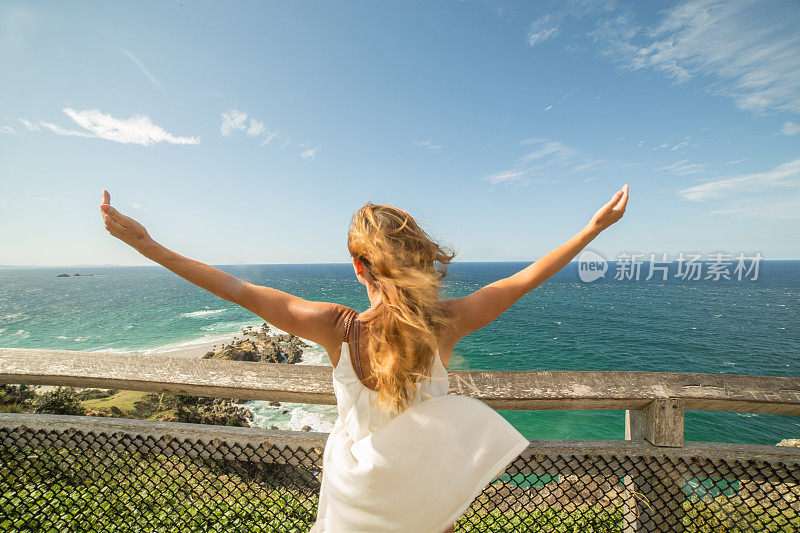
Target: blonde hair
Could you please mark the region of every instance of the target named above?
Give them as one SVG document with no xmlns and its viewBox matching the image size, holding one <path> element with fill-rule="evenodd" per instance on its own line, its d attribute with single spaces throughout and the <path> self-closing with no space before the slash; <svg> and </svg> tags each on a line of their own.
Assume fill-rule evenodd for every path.
<svg viewBox="0 0 800 533">
<path fill-rule="evenodd" d="M 376 382 L 377 402 L 400 411 L 410 403 L 413 384 L 419 379 L 429 378 L 437 346 L 438 333 L 451 324 L 443 309 L 440 297 L 441 284 L 447 274 L 447 266 L 457 254 L 434 241 L 410 214 L 396 207 L 368 202 L 353 215 L 348 234 L 348 249 L 352 257 L 364 265 L 364 272 L 380 293 L 381 301 L 376 307 L 376 313 L 362 321 L 369 332 L 367 346 L 372 374 Z"/>
</svg>

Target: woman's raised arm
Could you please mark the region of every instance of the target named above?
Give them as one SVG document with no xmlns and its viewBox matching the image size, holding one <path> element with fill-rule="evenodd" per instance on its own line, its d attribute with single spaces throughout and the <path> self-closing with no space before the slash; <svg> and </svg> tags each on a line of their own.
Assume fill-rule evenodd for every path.
<svg viewBox="0 0 800 533">
<path fill-rule="evenodd" d="M 344 313 L 347 308 L 341 305 L 327 302 L 309 301 L 276 289 L 253 284 L 235 277 L 209 265 L 183 256 L 166 248 L 154 240 L 140 223 L 120 212 L 110 205 L 110 194 L 103 189 L 100 208 L 106 227 L 110 234 L 126 243 L 143 255 L 168 269 L 192 283 L 222 298 L 249 310 L 280 329 L 322 345 L 330 353 L 342 344 L 341 335 Z"/>
<path fill-rule="evenodd" d="M 587 226 L 566 242 L 516 274 L 489 284 L 467 296 L 445 301 L 448 311 L 454 318 L 454 325 L 450 341 L 454 345 L 457 340 L 488 324 L 497 318 L 522 296 L 548 279 L 566 265 L 601 232 L 622 218 L 628 201 L 628 185 L 626 185 L 611 198 L 611 200 L 597 211 Z"/>
</svg>

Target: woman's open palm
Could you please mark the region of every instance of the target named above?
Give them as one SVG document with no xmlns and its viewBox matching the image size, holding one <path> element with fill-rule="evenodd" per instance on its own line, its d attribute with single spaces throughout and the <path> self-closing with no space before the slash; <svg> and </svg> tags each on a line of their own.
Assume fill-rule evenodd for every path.
<svg viewBox="0 0 800 533">
<path fill-rule="evenodd" d="M 106 190 L 102 190 L 100 209 L 106 228 L 111 235 L 121 240 L 134 248 L 148 241 L 150 237 L 145 227 L 135 220 L 121 213 L 110 205 L 110 193 Z"/>
<path fill-rule="evenodd" d="M 624 215 L 628 200 L 628 186 L 626 183 L 623 188 L 614 195 L 611 200 L 598 210 L 592 218 L 590 224 L 601 230 L 605 229 L 621 219 Z"/>
</svg>

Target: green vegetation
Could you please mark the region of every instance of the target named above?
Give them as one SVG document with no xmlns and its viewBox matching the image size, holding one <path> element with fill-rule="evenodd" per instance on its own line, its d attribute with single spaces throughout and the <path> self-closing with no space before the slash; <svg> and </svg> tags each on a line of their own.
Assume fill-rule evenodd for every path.
<svg viewBox="0 0 800 533">
<path fill-rule="evenodd" d="M 134 391 L 120 391 L 109 389 L 78 389 L 70 387 L 57 387 L 46 392 L 37 392 L 34 388 L 24 385 L 0 385 L 0 412 L 27 412 L 53 414 L 132 418 L 247 427 L 252 416 L 246 409 L 234 405 L 235 400 L 172 394 L 159 394 Z"/>
<path fill-rule="evenodd" d="M 304 485 L 302 479 L 310 479 L 307 473 L 299 472 L 295 479 L 301 480 L 291 488 L 282 487 L 278 480 L 286 480 L 286 466 L 263 469 L 248 463 L 124 452 L 25 446 L 21 448 L 0 445 L 0 531 L 7 531 L 141 531 L 175 532 L 208 531 L 269 531 L 292 532 L 306 531 L 315 518 L 317 487 Z"/>
<path fill-rule="evenodd" d="M 43 446 L 0 446 L 0 530 L 12 532 L 33 531 L 86 531 L 90 530 L 144 532 L 258 531 L 285 532 L 306 532 L 314 522 L 318 500 L 318 474 L 302 467 L 264 463 L 254 456 L 254 462 L 237 461 L 111 450 L 105 448 L 85 450 L 54 445 L 43 435 L 29 434 L 25 437 L 32 443 L 39 439 Z M 457 521 L 457 531 L 476 532 L 515 532 L 522 531 L 606 533 L 622 532 L 622 509 L 609 511 L 589 508 L 570 510 L 547 508 L 533 511 L 470 511 Z M 708 500 L 690 499 L 684 503 L 684 531 L 696 533 L 800 531 L 800 518 L 795 511 L 767 508 L 721 496 Z"/>
</svg>

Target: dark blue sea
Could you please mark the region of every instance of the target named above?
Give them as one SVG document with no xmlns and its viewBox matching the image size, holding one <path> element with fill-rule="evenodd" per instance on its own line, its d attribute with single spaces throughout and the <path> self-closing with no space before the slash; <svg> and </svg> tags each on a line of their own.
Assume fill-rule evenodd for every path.
<svg viewBox="0 0 800 533">
<path fill-rule="evenodd" d="M 729 279 L 686 279 L 678 275 L 676 263 L 670 264 L 665 281 L 661 272 L 647 281 L 645 269 L 639 279 L 616 279 L 614 262 L 605 277 L 589 283 L 580 281 L 577 262 L 571 264 L 546 283 L 525 295 L 497 320 L 458 342 L 449 369 L 558 370 L 623 370 L 716 373 L 800 377 L 800 261 L 761 261 L 756 280 L 752 272 L 739 281 L 731 269 Z M 255 315 L 194 286 L 160 266 L 131 267 L 0 268 L 0 347 L 8 347 L 154 353 L 201 345 L 230 337 L 244 326 L 264 322 Z M 363 286 L 355 280 L 351 264 L 217 266 L 226 272 L 254 283 L 271 286 L 308 299 L 338 302 L 362 311 L 370 306 Z M 784 438 L 800 438 L 800 417 L 773 415 L 689 411 L 686 418 L 686 440 L 774 444 Z M 624 437 L 624 412 L 579 411 L 500 412 L 531 439 L 615 439 Z M 300 429 L 304 424 L 326 432 L 336 417 L 334 407 L 288 404 L 276 409 L 261 402 L 246 402 L 258 426 Z M 443 296 L 457 298 L 526 267 L 528 263 L 457 263 L 451 266 Z M 323 349 L 315 345 L 304 354 L 305 364 L 329 364 Z M 58 278 L 60 273 L 92 275 Z"/>
</svg>

